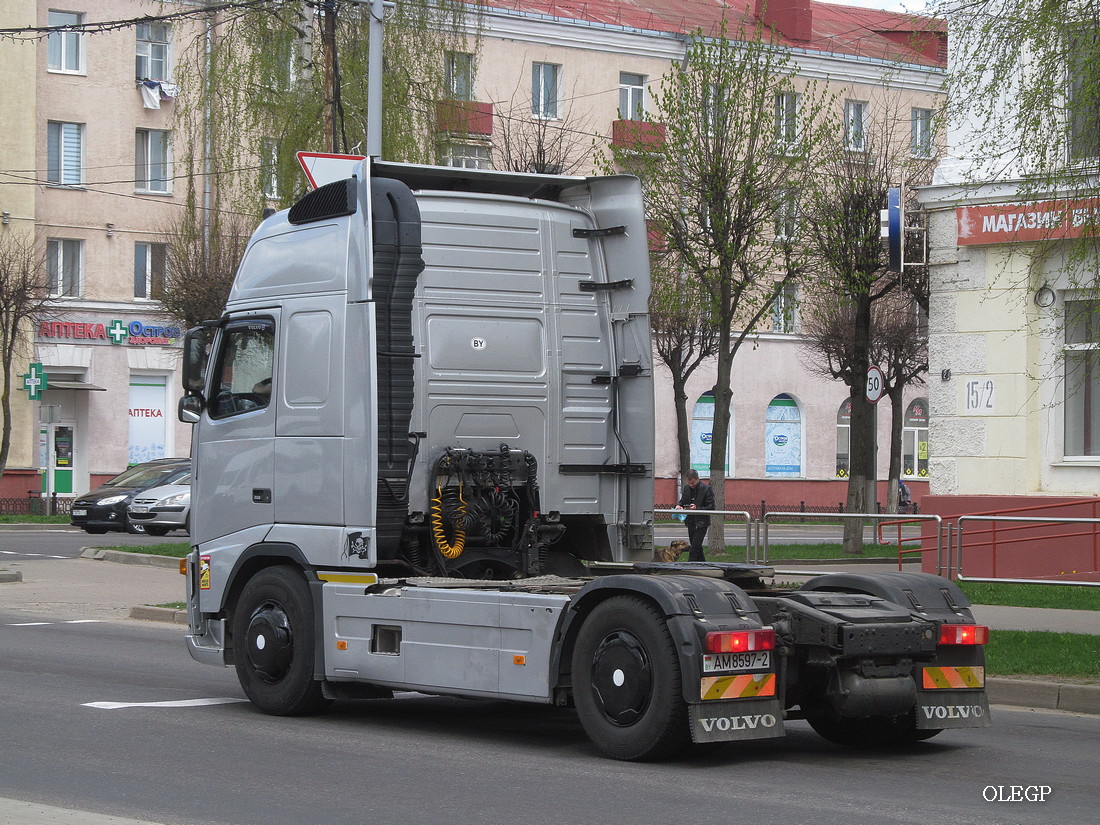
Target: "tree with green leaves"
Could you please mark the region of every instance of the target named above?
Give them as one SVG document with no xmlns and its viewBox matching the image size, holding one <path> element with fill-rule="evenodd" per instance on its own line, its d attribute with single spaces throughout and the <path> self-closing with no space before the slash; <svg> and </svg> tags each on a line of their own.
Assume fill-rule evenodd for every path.
<svg viewBox="0 0 1100 825">
<path fill-rule="evenodd" d="M 857 136 L 850 125 L 819 145 L 817 185 L 804 191 L 798 219 L 800 238 L 816 272 L 816 281 L 804 304 L 803 329 L 819 373 L 846 383 L 852 399 L 848 492 L 845 508 L 850 513 L 874 513 L 877 499 L 876 428 L 874 405 L 866 398 L 866 381 L 870 366 L 885 366 L 885 326 L 892 312 L 904 312 L 926 279 L 915 273 L 907 279 L 892 268 L 880 236 L 880 213 L 887 205 L 887 189 L 904 180 L 916 184 L 927 180 L 933 160 L 910 160 L 909 147 L 898 140 L 897 119 L 883 94 L 872 110 L 874 128 L 863 123 Z M 845 521 L 845 547 L 847 553 L 861 554 L 863 525 L 858 519 Z M 904 364 L 886 365 L 891 377 L 891 390 L 900 393 L 911 379 L 908 356 Z M 927 295 L 917 295 L 918 302 L 927 305 Z"/>
<path fill-rule="evenodd" d="M 673 65 L 653 96 L 657 118 L 664 127 L 663 140 L 645 134 L 637 146 L 626 140 L 613 146 L 610 167 L 629 170 L 642 178 L 646 212 L 653 231 L 659 234 L 683 278 L 697 285 L 711 316 L 706 320 L 717 330 L 715 404 L 709 475 L 718 509 L 725 509 L 726 458 L 733 393 L 732 368 L 738 352 L 770 315 L 778 295 L 805 271 L 799 245 L 784 231 L 793 194 L 807 178 L 816 146 L 829 126 L 825 115 L 830 99 L 812 83 L 800 87 L 789 54 L 775 42 L 771 31 L 753 21 L 732 32 L 723 23 L 713 37 L 695 33 L 683 61 Z M 775 118 L 779 101 L 796 100 L 798 121 Z M 723 541 L 722 530 L 712 530 L 712 550 Z"/>
</svg>

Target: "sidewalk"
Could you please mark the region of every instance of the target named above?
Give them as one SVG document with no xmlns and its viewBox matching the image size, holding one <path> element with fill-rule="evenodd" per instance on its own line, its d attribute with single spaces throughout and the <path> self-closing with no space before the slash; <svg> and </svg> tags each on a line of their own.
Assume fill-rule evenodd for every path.
<svg viewBox="0 0 1100 825">
<path fill-rule="evenodd" d="M 81 559 L 4 561 L 4 569 L 21 577 L 21 581 L 0 582 L 0 608 L 40 616 L 45 614 L 57 619 L 85 619 L 114 620 L 139 619 L 186 624 L 186 612 L 154 605 L 185 601 L 184 578 L 178 573 L 179 559 L 88 548 Z M 1052 682 L 1036 679 L 991 677 L 986 681 L 991 703 L 1100 714 L 1100 685 Z M 1060 610 L 976 605 L 973 612 L 977 621 L 995 630 L 1042 630 L 1100 635 L 1100 611 Z M 814 565 L 811 569 L 801 568 L 797 574 L 777 563 L 784 576 L 806 577 L 827 572 L 869 572 L 877 568 L 896 570 L 896 564 Z"/>
</svg>

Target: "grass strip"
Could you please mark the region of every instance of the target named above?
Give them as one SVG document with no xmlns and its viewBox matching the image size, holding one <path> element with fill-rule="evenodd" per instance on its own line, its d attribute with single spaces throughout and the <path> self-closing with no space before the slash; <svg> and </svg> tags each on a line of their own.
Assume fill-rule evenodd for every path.
<svg viewBox="0 0 1100 825">
<path fill-rule="evenodd" d="M 986 666 L 988 675 L 1003 676 L 1021 675 L 1036 676 L 1057 676 L 1100 680 L 1100 637 L 1090 635 L 1036 631 L 992 630 L 986 650 Z"/>
<path fill-rule="evenodd" d="M 103 549 L 132 553 L 162 556 L 177 558 L 183 558 L 190 552 L 191 546 L 186 543 L 161 543 L 153 545 L 125 545 L 108 547 Z"/>
<path fill-rule="evenodd" d="M 57 515 L 53 516 L 39 515 L 0 515 L 0 524 L 63 524 L 67 525 L 71 523 L 71 517 L 67 515 Z"/>
<path fill-rule="evenodd" d="M 836 560 L 842 562 L 846 560 L 866 558 L 897 560 L 897 545 L 864 544 L 862 555 L 849 556 L 844 553 L 843 545 L 839 543 L 830 543 L 818 544 L 770 544 L 768 550 L 768 562 L 791 560 Z M 724 562 L 744 562 L 746 552 L 742 546 L 732 545 L 726 547 L 725 553 L 708 555 L 708 560 Z"/>
<path fill-rule="evenodd" d="M 1087 610 L 1100 610 L 1100 587 L 1059 585 L 997 583 L 962 581 L 957 583 L 973 604 L 1045 608 Z"/>
</svg>

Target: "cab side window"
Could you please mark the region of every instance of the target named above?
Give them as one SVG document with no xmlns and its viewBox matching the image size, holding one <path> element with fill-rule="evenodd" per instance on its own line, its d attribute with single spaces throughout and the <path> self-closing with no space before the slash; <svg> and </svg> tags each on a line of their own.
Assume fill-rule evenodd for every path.
<svg viewBox="0 0 1100 825">
<path fill-rule="evenodd" d="M 224 329 L 221 348 L 213 384 L 213 397 L 210 407 L 210 417 L 217 419 L 249 412 L 267 407 L 270 402 L 274 362 L 275 331 L 273 322 L 264 318 L 230 322 Z"/>
</svg>

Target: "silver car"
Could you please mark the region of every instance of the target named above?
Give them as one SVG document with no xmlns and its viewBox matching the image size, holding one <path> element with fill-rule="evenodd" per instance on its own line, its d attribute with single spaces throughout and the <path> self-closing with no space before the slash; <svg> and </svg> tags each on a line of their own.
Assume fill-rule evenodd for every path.
<svg viewBox="0 0 1100 825">
<path fill-rule="evenodd" d="M 136 494 L 127 511 L 130 522 L 145 529 L 145 533 L 155 536 L 163 536 L 173 530 L 183 530 L 189 533 L 190 487 L 191 475 L 189 473 L 174 483 L 146 490 Z"/>
</svg>

